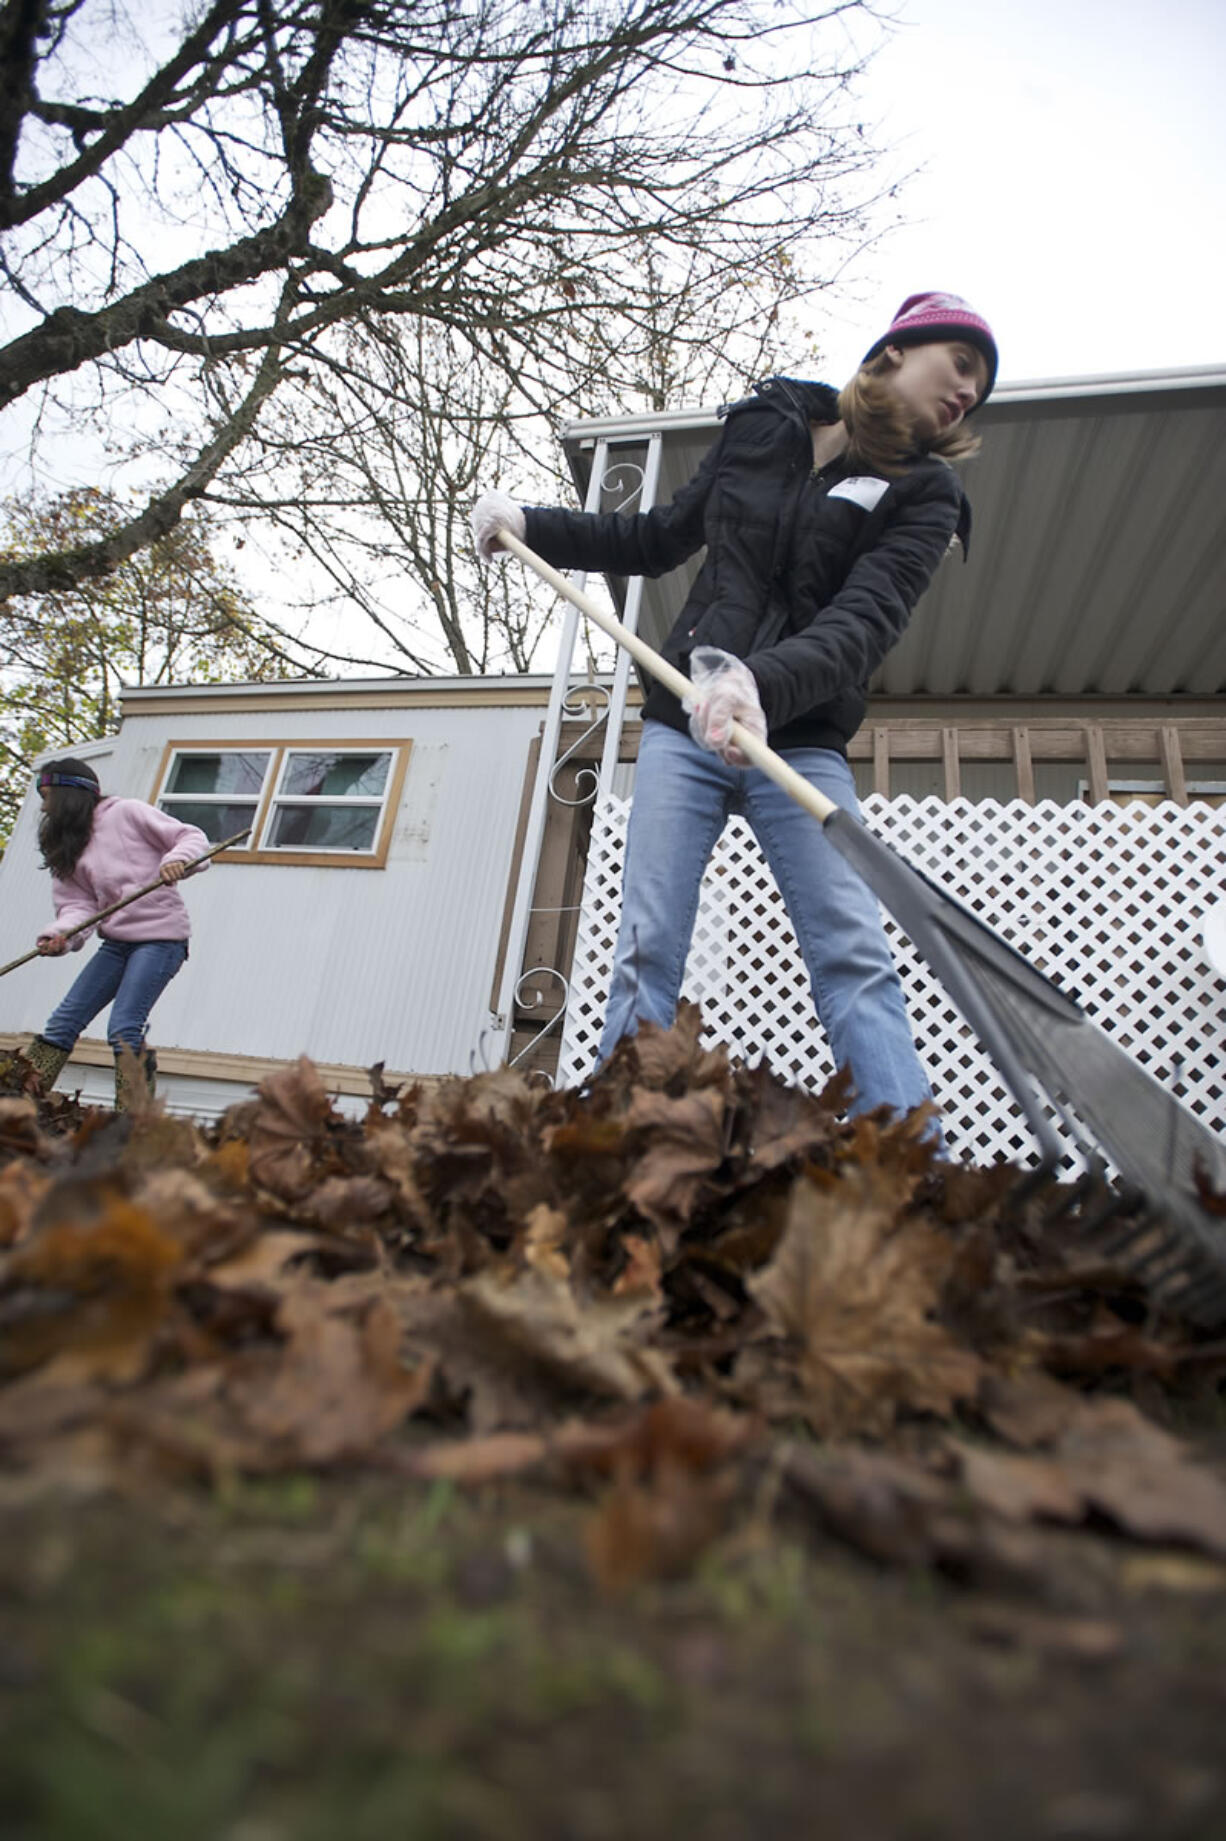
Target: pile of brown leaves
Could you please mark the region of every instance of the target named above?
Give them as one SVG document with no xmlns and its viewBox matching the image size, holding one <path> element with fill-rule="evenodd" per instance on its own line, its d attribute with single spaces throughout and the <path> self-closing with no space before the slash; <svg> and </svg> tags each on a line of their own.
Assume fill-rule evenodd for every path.
<svg viewBox="0 0 1226 1841">
<path fill-rule="evenodd" d="M 0 1116 L 0 1465 L 9 1488 L 53 1478 L 82 1486 L 360 1465 L 473 1482 L 528 1472 L 573 1487 L 605 1483 L 589 1545 L 606 1581 L 683 1568 L 749 1490 L 884 1559 L 939 1564 L 956 1573 L 1025 1566 L 1025 1531 L 1039 1524 L 1108 1524 L 1136 1539 L 1181 1543 L 1226 1560 L 1226 1485 L 1127 1395 L 1140 1389 L 1152 1401 L 1219 1385 L 1226 1347 L 1152 1313 L 1128 1273 L 1079 1259 L 1069 1233 L 1015 1197 L 1016 1169 L 948 1166 L 935 1158 L 923 1121 L 841 1120 L 837 1089 L 817 1098 L 700 1048 L 698 1013 L 685 1010 L 676 1028 L 628 1042 L 587 1092 L 549 1092 L 506 1070 L 396 1095 L 372 1069 L 373 1099 L 361 1122 L 339 1116 L 307 1059 L 285 1068 L 210 1131 L 147 1104 L 126 1118 L 35 1095 L 20 1057 L 9 1063 Z"/>
</svg>

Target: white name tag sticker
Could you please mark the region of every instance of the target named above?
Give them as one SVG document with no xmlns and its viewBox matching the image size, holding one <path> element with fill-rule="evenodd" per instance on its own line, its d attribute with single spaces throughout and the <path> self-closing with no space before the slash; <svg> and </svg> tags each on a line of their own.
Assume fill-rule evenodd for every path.
<svg viewBox="0 0 1226 1841">
<path fill-rule="evenodd" d="M 874 476 L 852 476 L 831 488 L 827 497 L 847 499 L 869 511 L 873 510 L 889 488 L 889 481 Z"/>
</svg>

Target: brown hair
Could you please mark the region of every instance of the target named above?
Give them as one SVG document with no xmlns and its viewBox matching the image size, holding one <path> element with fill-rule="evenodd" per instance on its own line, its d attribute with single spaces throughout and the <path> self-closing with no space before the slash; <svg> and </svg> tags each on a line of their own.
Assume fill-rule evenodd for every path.
<svg viewBox="0 0 1226 1841">
<path fill-rule="evenodd" d="M 923 444 L 917 444 L 911 419 L 886 381 L 892 367 L 884 351 L 862 365 L 838 396 L 840 415 L 849 433 L 848 457 L 880 474 L 890 475 L 904 472 L 907 461 L 920 451 L 951 461 L 968 458 L 979 450 L 981 440 L 961 424 Z"/>
<path fill-rule="evenodd" d="M 101 793 L 96 774 L 88 764 L 69 757 L 63 757 L 45 764 L 40 773 L 70 775 L 76 779 L 93 782 L 94 790 L 87 790 L 84 786 L 48 784 L 45 806 L 39 826 L 38 841 L 45 866 L 57 877 L 64 878 L 71 875 L 91 835 L 97 803 Z"/>
</svg>

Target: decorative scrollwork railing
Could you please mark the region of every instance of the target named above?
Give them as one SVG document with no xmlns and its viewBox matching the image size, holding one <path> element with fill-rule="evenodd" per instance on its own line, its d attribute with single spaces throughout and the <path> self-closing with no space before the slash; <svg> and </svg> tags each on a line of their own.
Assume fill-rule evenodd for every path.
<svg viewBox="0 0 1226 1841">
<path fill-rule="evenodd" d="M 570 997 L 570 982 L 553 966 L 539 965 L 526 969 L 514 989 L 514 1001 L 517 1011 L 538 1008 L 544 1004 L 545 998 L 541 990 L 529 991 L 528 986 L 530 979 L 553 978 L 561 987 L 561 1000 L 556 1010 L 523 1048 L 506 1062 L 508 1067 L 515 1067 L 526 1061 L 548 1035 L 559 1031 L 565 1018 Z M 553 1078 L 541 1070 L 537 1070 L 553 1086 Z"/>
<path fill-rule="evenodd" d="M 646 471 L 642 465 L 625 460 L 619 460 L 607 467 L 601 478 L 602 497 L 607 494 L 612 499 L 618 494 L 620 476 L 627 476 L 635 482 L 632 488 L 607 509 L 622 513 L 632 509 L 643 493 Z"/>
<path fill-rule="evenodd" d="M 586 705 L 598 711 L 585 729 L 555 761 L 549 780 L 550 797 L 560 804 L 571 808 L 593 803 L 599 787 L 599 775 L 593 767 L 577 768 L 575 779 L 575 796 L 567 797 L 558 789 L 558 778 L 562 770 L 591 737 L 606 725 L 610 695 L 607 687 L 587 682 L 568 691 L 562 703 L 563 716 L 573 718 L 581 716 Z"/>
</svg>

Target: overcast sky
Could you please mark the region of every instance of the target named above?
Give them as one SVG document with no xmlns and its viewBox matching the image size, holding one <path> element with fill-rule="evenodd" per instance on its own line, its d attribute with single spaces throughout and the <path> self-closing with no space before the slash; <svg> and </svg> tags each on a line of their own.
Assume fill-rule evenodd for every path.
<svg viewBox="0 0 1226 1841">
<path fill-rule="evenodd" d="M 856 264 L 854 298 L 842 300 L 821 329 L 829 377 L 841 381 L 905 295 L 929 287 L 963 294 L 991 322 L 1000 345 L 1002 381 L 1148 370 L 1226 361 L 1226 3 L 1209 0 L 891 0 L 898 26 L 863 80 L 862 98 L 896 169 L 924 167 L 902 195 L 904 226 Z"/>
</svg>

